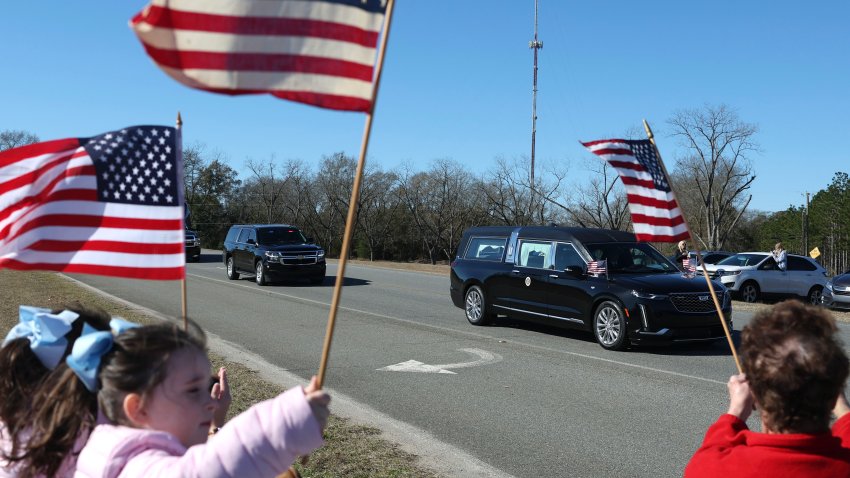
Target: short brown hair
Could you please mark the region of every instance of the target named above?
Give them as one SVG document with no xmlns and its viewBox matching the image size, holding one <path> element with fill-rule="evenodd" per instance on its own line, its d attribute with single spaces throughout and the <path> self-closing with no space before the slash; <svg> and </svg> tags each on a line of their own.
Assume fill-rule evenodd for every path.
<svg viewBox="0 0 850 478">
<path fill-rule="evenodd" d="M 836 334 L 837 328 L 831 314 L 826 310 L 803 304 L 795 300 L 788 300 L 759 313 L 743 330 L 740 351 L 742 358 L 742 367 L 754 396 L 772 430 L 781 433 L 796 433 L 828 430 L 832 410 L 850 372 L 850 363 Z"/>
</svg>

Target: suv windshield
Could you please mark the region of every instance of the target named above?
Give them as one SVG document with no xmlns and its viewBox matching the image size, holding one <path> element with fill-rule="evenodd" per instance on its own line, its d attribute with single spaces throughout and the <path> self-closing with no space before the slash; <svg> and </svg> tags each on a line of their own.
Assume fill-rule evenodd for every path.
<svg viewBox="0 0 850 478">
<path fill-rule="evenodd" d="M 274 228 L 271 227 L 267 228 L 257 228 L 257 236 L 258 244 L 265 245 L 300 244 L 308 242 L 297 228 Z"/>
<path fill-rule="evenodd" d="M 748 266 L 754 266 L 761 262 L 767 255 L 765 254 L 748 254 L 736 254 L 725 259 L 716 264 L 718 265 L 737 266 L 743 267 Z"/>
<path fill-rule="evenodd" d="M 609 243 L 595 244 L 585 244 L 594 260 L 607 260 L 608 273 L 657 273 L 680 272 L 678 268 L 671 263 L 660 253 L 647 243 Z"/>
</svg>

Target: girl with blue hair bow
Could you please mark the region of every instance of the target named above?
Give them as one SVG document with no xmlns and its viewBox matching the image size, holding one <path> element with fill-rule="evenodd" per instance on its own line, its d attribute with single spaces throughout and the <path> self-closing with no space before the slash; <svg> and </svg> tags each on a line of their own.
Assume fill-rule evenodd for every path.
<svg viewBox="0 0 850 478">
<path fill-rule="evenodd" d="M 22 462 L 28 452 L 26 447 L 31 431 L 30 424 L 32 397 L 39 386 L 46 378 L 69 354 L 75 341 L 82 333 L 84 326 L 94 330 L 108 330 L 110 317 L 103 310 L 86 308 L 77 303 L 64 309 L 53 310 L 23 305 L 19 308 L 19 322 L 7 335 L 0 350 L 0 435 L 0 477 L 18 476 Z M 56 474 L 64 467 L 62 459 L 56 461 L 52 475 Z M 69 474 L 73 472 L 72 467 L 65 466 Z"/>
</svg>

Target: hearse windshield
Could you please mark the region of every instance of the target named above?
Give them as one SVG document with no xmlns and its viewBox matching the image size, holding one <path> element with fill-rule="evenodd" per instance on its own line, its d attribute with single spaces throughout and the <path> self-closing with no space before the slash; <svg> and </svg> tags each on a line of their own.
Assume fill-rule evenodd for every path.
<svg viewBox="0 0 850 478">
<path fill-rule="evenodd" d="M 301 232 L 295 228 L 265 228 L 257 228 L 258 243 L 264 245 L 300 244 L 307 242 Z"/>
<path fill-rule="evenodd" d="M 679 269 L 648 243 L 591 243 L 585 245 L 594 260 L 606 260 L 608 273 L 627 273 L 631 274 L 650 273 L 663 273 L 680 272 Z"/>
</svg>

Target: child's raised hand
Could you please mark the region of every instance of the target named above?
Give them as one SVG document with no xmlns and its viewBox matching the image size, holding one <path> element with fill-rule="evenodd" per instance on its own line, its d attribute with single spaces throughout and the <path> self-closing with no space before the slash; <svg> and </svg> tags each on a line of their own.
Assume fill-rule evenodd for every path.
<svg viewBox="0 0 850 478">
<path fill-rule="evenodd" d="M 211 397 L 216 403 L 216 409 L 214 413 L 214 424 L 217 428 L 223 426 L 225 421 L 227 412 L 232 401 L 230 389 L 227 379 L 226 368 L 220 367 L 218 374 L 218 381 L 211 387 Z"/>
<path fill-rule="evenodd" d="M 309 384 L 304 389 L 305 397 L 312 410 L 312 411 L 322 430 L 326 428 L 330 412 L 328 406 L 331 399 L 329 395 L 319 387 L 317 377 L 313 376 Z"/>
</svg>

